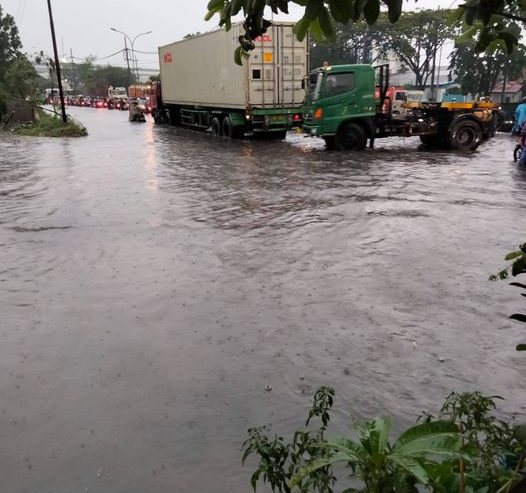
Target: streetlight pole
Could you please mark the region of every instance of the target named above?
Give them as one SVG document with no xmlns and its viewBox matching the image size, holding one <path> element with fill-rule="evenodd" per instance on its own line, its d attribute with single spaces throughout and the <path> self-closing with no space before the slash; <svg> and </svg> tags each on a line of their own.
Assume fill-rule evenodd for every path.
<svg viewBox="0 0 526 493">
<path fill-rule="evenodd" d="M 129 40 L 131 46 L 132 62 L 132 67 L 134 62 L 135 62 L 135 69 L 137 81 L 139 81 L 139 74 L 138 67 L 135 56 L 134 48 L 134 44 L 137 39 L 141 36 L 149 34 L 152 32 L 151 30 L 146 32 L 141 33 L 134 37 L 133 40 L 125 33 L 110 26 L 110 30 L 117 32 L 121 34 L 127 39 Z"/>
<path fill-rule="evenodd" d="M 52 13 L 51 0 L 47 0 L 49 15 L 53 47 L 54 50 L 55 66 L 57 77 L 58 86 L 61 105 L 62 119 L 65 124 L 67 121 L 67 117 L 65 108 L 63 88 L 62 84 L 60 66 L 60 61 L 58 56 L 58 52 L 56 40 L 54 24 L 53 17 Z"/>
</svg>

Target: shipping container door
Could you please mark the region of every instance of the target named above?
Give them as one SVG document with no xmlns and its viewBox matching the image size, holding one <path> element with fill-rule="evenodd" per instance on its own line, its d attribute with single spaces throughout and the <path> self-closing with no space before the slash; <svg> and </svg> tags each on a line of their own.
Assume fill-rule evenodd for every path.
<svg viewBox="0 0 526 493">
<path fill-rule="evenodd" d="M 276 89 L 278 94 L 279 104 L 287 106 L 293 106 L 300 105 L 304 99 L 305 93 L 301 86 L 301 82 L 303 78 L 308 72 L 307 60 L 306 39 L 302 42 L 298 41 L 293 32 L 293 25 L 276 25 L 276 36 L 277 38 L 276 49 L 278 56 L 278 75 L 276 83 Z"/>
<path fill-rule="evenodd" d="M 274 25 L 264 35 L 259 37 L 255 40 L 256 48 L 253 50 L 249 59 L 249 71 L 248 75 L 249 89 L 249 100 L 251 105 L 258 107 L 273 106 L 278 104 L 276 92 L 276 69 Z"/>
</svg>

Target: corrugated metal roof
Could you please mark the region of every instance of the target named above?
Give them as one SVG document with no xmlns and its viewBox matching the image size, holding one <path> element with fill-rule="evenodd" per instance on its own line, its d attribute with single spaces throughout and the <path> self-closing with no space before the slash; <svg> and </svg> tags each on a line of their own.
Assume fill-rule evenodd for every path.
<svg viewBox="0 0 526 493">
<path fill-rule="evenodd" d="M 504 91 L 506 93 L 510 93 L 514 94 L 518 92 L 522 91 L 523 85 L 524 85 L 523 81 L 508 81 L 505 86 Z M 503 87 L 503 82 L 496 84 L 491 94 L 496 93 L 502 93 Z"/>
</svg>

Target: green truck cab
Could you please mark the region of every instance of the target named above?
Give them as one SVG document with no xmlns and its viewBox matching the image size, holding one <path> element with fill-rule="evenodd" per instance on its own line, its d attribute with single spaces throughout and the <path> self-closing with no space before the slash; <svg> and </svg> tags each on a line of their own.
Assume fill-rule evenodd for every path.
<svg viewBox="0 0 526 493">
<path fill-rule="evenodd" d="M 388 94 L 389 84 L 389 65 L 374 66 L 362 64 L 329 66 L 315 69 L 304 81 L 303 85 L 306 93 L 302 110 L 303 116 L 303 130 L 307 135 L 320 137 L 325 140 L 327 148 L 345 150 L 364 150 L 368 143 L 373 149 L 375 139 L 396 136 L 410 137 L 419 136 L 423 144 L 430 147 L 467 151 L 474 151 L 481 142 L 493 136 L 495 132 L 498 110 L 497 106 L 487 101 L 468 103 L 419 102 L 407 107 L 402 118 L 397 114 L 395 119 L 391 113 Z"/>
</svg>

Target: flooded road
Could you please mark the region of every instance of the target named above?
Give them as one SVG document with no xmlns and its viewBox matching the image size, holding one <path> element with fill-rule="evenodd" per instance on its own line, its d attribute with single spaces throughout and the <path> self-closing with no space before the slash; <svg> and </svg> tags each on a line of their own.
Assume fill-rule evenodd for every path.
<svg viewBox="0 0 526 493">
<path fill-rule="evenodd" d="M 327 152 L 319 142 L 291 134 L 286 142 L 228 141 L 181 129 L 127 123 L 125 113 L 73 108 L 69 111 L 86 123 L 90 136 L 80 140 L 29 139 L 0 134 L 0 397 L 0 475 L 4 491 L 12 493 L 131 492 L 248 493 L 251 468 L 241 468 L 239 448 L 250 426 L 272 422 L 276 431 L 284 434 L 303 424 L 314 390 L 323 383 L 336 387 L 335 430 L 344 431 L 347 412 L 363 418 L 391 413 L 399 427 L 412 422 L 423 409 L 435 409 L 451 390 L 480 390 L 505 396 L 503 412 L 525 419 L 526 359 L 513 348 L 525 339 L 521 325 L 506 318 L 523 306 L 518 291 L 504 283 L 490 283 L 487 276 L 503 266 L 503 256 L 526 238 L 526 174 L 511 161 L 513 142 L 501 135 L 471 156 L 418 151 L 418 139 L 378 141 L 377 150 L 356 154 Z"/>
</svg>

